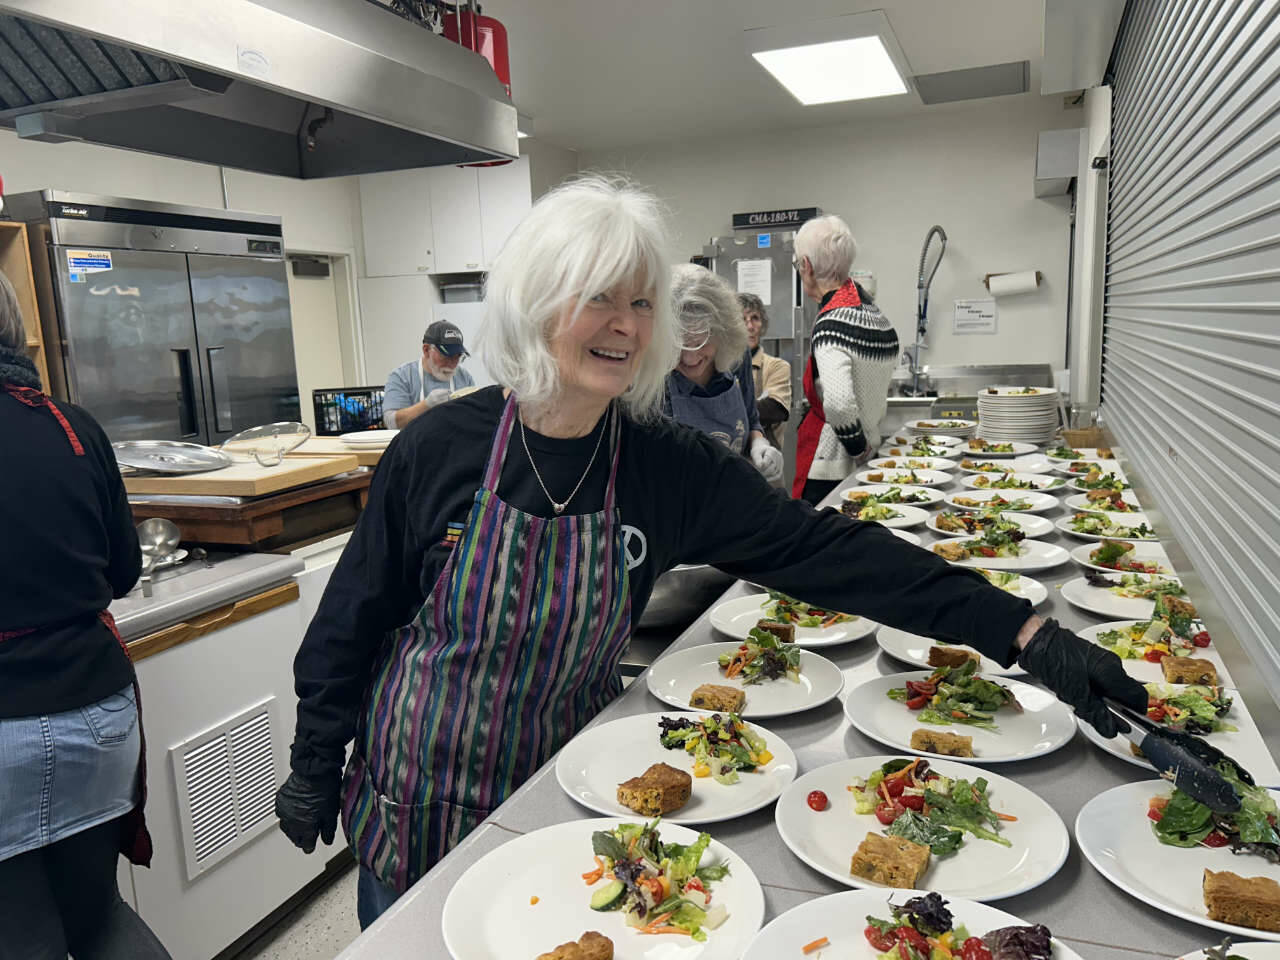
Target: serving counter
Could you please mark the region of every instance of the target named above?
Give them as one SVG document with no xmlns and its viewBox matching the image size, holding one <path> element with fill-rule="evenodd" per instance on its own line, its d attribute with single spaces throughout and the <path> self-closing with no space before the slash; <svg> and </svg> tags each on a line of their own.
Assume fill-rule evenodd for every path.
<svg viewBox="0 0 1280 960">
<path fill-rule="evenodd" d="M 1119 890 L 1084 860 L 1074 840 L 1075 818 L 1083 806 L 1098 793 L 1127 782 L 1150 779 L 1142 769 L 1098 749 L 1078 733 L 1063 749 L 1037 759 L 999 765 L 998 772 L 1033 790 L 1056 810 L 1073 838 L 1065 865 L 1050 881 L 1026 893 L 996 901 L 992 904 L 1031 923 L 1040 922 L 1084 957 L 1100 960 L 1143 960 L 1155 956 L 1172 958 L 1220 941 L 1217 931 L 1166 915 Z M 573 802 L 557 784 L 553 758 L 341 955 L 340 960 L 394 960 L 449 956 L 442 934 L 442 911 L 452 886 L 473 862 L 513 837 L 562 821 L 598 816 Z M 849 889 L 807 867 L 785 846 L 775 827 L 773 804 L 759 812 L 704 828 L 749 863 L 764 888 L 766 923 L 801 902 Z M 895 752 L 855 730 L 845 717 L 840 699 L 806 712 L 767 720 L 766 725 L 796 752 L 799 775 L 844 758 Z M 844 694 L 867 679 L 911 669 L 882 653 L 873 637 L 817 651 L 838 665 L 844 676 Z M 1076 631 L 1103 621 L 1071 606 L 1057 594 L 1061 584 L 1081 574 L 1071 562 L 1033 575 L 1048 588 L 1050 597 L 1037 611 Z M 592 726 L 630 715 L 662 711 L 666 706 L 649 693 L 644 674 L 594 720 Z M 725 639 L 712 629 L 707 611 L 672 644 L 671 651 Z M 1040 539 L 1070 547 L 1080 544 L 1056 531 Z M 923 526 L 916 529 L 926 547 L 941 537 Z M 739 581 L 721 599 L 754 592 Z M 1045 516 L 1055 520 L 1069 512 L 1061 504 Z M 962 488 L 955 479 L 941 489 L 948 493 Z M 837 503 L 838 491 L 827 500 Z"/>
</svg>

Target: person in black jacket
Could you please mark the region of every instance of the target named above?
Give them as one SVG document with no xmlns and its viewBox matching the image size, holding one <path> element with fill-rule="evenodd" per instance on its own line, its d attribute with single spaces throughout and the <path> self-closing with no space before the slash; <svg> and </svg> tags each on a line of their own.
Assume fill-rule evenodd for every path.
<svg viewBox="0 0 1280 960">
<path fill-rule="evenodd" d="M 63 960 L 68 956 L 106 960 L 151 960 L 170 956 L 147 926 L 121 898 L 116 882 L 118 855 L 124 851 L 134 863 L 149 863 L 150 845 L 142 820 L 141 729 L 132 664 L 106 610 L 112 598 L 127 594 L 142 569 L 139 545 L 119 471 L 105 433 L 86 411 L 43 394 L 34 363 L 27 357 L 24 326 L 12 284 L 0 273 L 0 446 L 7 458 L 0 475 L 0 526 L 4 531 L 0 564 L 0 856 L 0 959 Z"/>
<path fill-rule="evenodd" d="M 1017 660 L 1110 737 L 1118 725 L 1099 697 L 1108 694 L 1145 710 L 1146 689 L 1126 675 L 1116 655 L 1034 616 L 1028 603 L 990 585 L 979 575 L 905 543 L 880 524 L 857 522 L 788 497 L 724 443 L 657 415 L 681 343 L 669 296 L 669 249 L 657 199 L 625 183 L 586 177 L 545 194 L 510 236 L 489 273 L 483 356 L 498 384 L 423 413 L 391 442 L 375 474 L 366 508 L 331 577 L 293 665 L 299 701 L 290 775 L 275 797 L 281 828 L 306 853 L 334 838 L 339 816 L 361 866 L 357 892 L 358 919 L 367 926 L 622 690 L 616 667 L 659 574 L 679 563 L 706 563 L 829 609 L 859 614 L 906 630 L 973 646 L 1006 665 Z"/>
</svg>

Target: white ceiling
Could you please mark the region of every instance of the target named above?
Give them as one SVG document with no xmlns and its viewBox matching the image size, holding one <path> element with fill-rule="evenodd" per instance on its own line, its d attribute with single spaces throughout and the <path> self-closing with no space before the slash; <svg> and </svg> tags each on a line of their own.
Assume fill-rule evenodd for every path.
<svg viewBox="0 0 1280 960">
<path fill-rule="evenodd" d="M 1044 9 L 1042 0 L 783 0 L 485 0 L 482 11 L 501 20 L 509 32 L 513 98 L 521 112 L 533 117 L 535 137 L 566 148 L 586 150 L 759 130 L 762 136 L 781 129 L 932 111 L 964 110 L 965 103 L 924 106 L 914 92 L 894 98 L 802 107 L 745 52 L 742 30 L 800 19 L 815 20 L 875 9 L 883 10 L 915 75 L 1022 60 L 1031 61 L 1029 96 L 1038 96 Z"/>
</svg>

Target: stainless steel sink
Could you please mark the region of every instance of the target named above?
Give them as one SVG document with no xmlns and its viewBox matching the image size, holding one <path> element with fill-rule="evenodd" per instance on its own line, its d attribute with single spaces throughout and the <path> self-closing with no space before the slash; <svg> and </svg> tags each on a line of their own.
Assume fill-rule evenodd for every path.
<svg viewBox="0 0 1280 960">
<path fill-rule="evenodd" d="M 921 372 L 920 387 L 933 391 L 935 397 L 973 397 L 986 387 L 994 385 L 1051 387 L 1054 383 L 1052 367 L 1046 363 L 1034 364 L 1005 364 L 941 366 L 930 364 L 925 366 Z M 899 371 L 894 374 L 890 396 L 905 397 L 911 396 L 912 378 L 911 372 Z"/>
</svg>

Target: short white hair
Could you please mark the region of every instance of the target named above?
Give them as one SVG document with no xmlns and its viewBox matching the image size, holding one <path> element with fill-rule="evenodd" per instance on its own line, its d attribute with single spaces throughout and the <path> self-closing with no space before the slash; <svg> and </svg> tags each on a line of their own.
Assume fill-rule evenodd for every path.
<svg viewBox="0 0 1280 960">
<path fill-rule="evenodd" d="M 23 319 L 15 289 L 4 273 L 0 271 L 0 346 L 20 353 L 26 350 L 26 337 Z"/>
<path fill-rule="evenodd" d="M 677 335 L 667 296 L 669 244 L 664 212 L 657 198 L 622 177 L 588 175 L 557 187 L 540 198 L 508 238 L 488 274 L 486 289 L 486 320 L 478 348 L 488 373 L 500 384 L 511 389 L 525 403 L 538 407 L 553 403 L 560 390 L 559 371 L 548 345 L 558 317 L 572 304 L 580 311 L 592 297 L 627 282 L 652 293 L 653 315 L 651 341 L 621 402 L 632 416 L 644 420 L 659 414 L 666 377 L 678 354 Z"/>
<path fill-rule="evenodd" d="M 685 262 L 672 268 L 671 297 L 672 310 L 683 336 L 682 342 L 709 330 L 711 343 L 715 345 L 714 367 L 721 372 L 730 372 L 742 363 L 748 344 L 747 331 L 735 293 L 726 281 L 702 266 Z"/>
<path fill-rule="evenodd" d="M 828 215 L 807 221 L 796 234 L 794 243 L 797 259 L 807 256 L 813 269 L 815 280 L 821 283 L 841 286 L 850 276 L 850 271 L 857 254 L 857 245 L 849 227 L 840 217 Z"/>
</svg>

